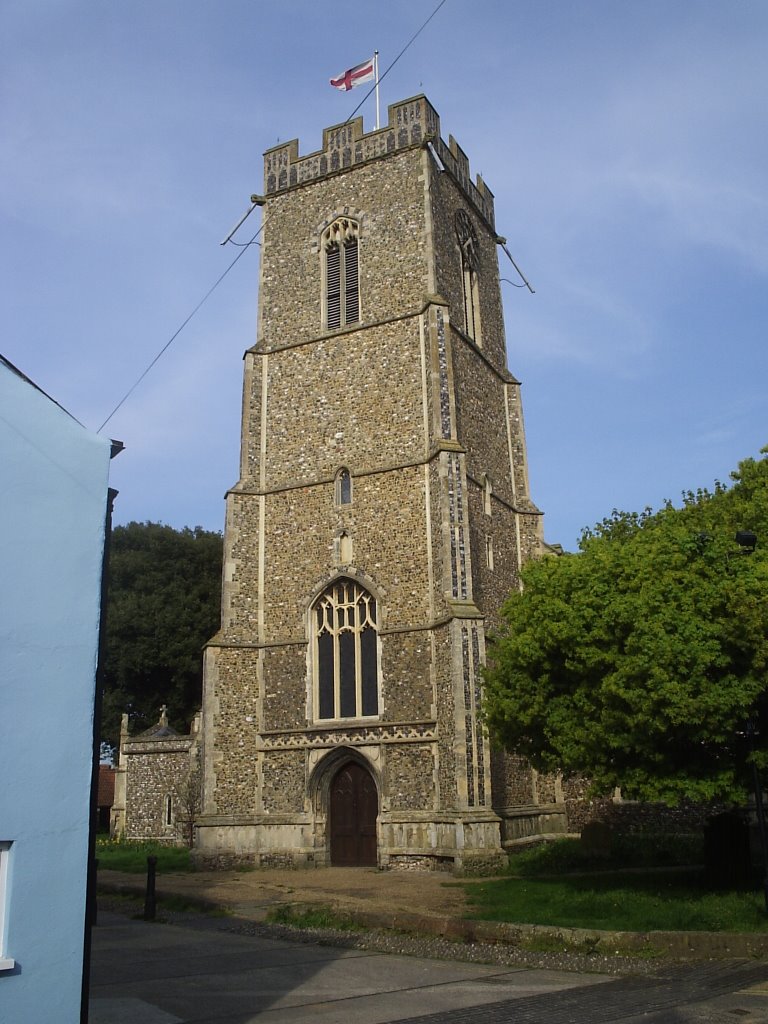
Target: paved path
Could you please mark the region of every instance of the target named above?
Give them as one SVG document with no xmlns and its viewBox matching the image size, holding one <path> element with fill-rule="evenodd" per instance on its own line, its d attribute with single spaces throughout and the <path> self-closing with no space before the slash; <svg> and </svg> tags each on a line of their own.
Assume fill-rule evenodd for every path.
<svg viewBox="0 0 768 1024">
<path fill-rule="evenodd" d="M 91 1024 L 249 1024 L 258 1020 L 267 1024 L 375 1024 L 410 1021 L 420 1024 L 538 1024 L 631 1022 L 642 1018 L 643 1024 L 732 1024 L 741 1018 L 749 1024 L 768 1024 L 768 963 L 739 961 L 667 968 L 662 976 L 614 979 L 605 975 L 429 960 L 235 934 L 220 920 L 193 918 L 183 925 L 151 924 L 102 911 L 94 935 L 91 989 Z"/>
<path fill-rule="evenodd" d="M 277 1024 L 377 1024 L 429 1013 L 475 1007 L 606 982 L 605 976 L 421 959 L 235 934 L 226 930 L 226 923 L 195 920 L 194 925 L 149 924 L 102 911 L 95 929 L 91 981 L 91 1024 L 245 1024 L 258 1018 Z"/>
</svg>

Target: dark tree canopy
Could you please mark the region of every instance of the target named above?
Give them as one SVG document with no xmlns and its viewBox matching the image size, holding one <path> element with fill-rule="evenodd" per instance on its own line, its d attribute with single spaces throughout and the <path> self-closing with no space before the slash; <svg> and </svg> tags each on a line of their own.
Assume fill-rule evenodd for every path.
<svg viewBox="0 0 768 1024">
<path fill-rule="evenodd" d="M 656 513 L 616 513 L 582 536 L 579 553 L 539 560 L 524 569 L 524 591 L 511 596 L 503 609 L 504 627 L 490 644 L 485 706 L 489 728 L 506 746 L 528 756 L 537 768 L 591 777 L 595 792 L 606 793 L 618 785 L 626 797 L 677 803 L 680 799 L 740 801 L 750 787 L 752 759 L 763 769 L 768 766 L 768 458 L 742 461 L 731 486 L 685 494 L 681 509 L 668 504 Z M 736 531 L 752 531 L 758 536 L 756 549 L 749 555 L 735 540 Z"/>
<path fill-rule="evenodd" d="M 156 722 L 161 704 L 167 705 L 169 719 L 174 726 L 188 725 L 201 702 L 202 647 L 219 628 L 222 557 L 222 536 L 199 528 L 178 530 L 162 524 L 133 522 L 112 531 L 109 571 L 109 597 L 102 719 L 102 738 L 113 747 L 118 744 L 121 713 L 128 712 L 134 732 Z"/>
</svg>

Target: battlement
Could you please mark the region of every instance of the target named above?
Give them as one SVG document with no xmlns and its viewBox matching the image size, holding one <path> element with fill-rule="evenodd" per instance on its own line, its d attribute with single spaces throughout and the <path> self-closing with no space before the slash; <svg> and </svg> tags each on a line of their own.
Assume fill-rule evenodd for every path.
<svg viewBox="0 0 768 1024">
<path fill-rule="evenodd" d="M 451 135 L 447 145 L 441 137 L 439 116 L 425 96 L 421 95 L 388 106 L 388 123 L 380 129 L 364 133 L 362 116 L 323 130 L 322 149 L 300 158 L 298 138 L 266 150 L 264 157 L 264 193 L 269 196 L 309 182 L 318 180 L 372 160 L 384 158 L 397 151 L 429 144 L 438 160 L 464 191 L 468 198 L 495 231 L 494 196 L 478 174 L 475 182 L 471 181 L 469 159 Z"/>
</svg>

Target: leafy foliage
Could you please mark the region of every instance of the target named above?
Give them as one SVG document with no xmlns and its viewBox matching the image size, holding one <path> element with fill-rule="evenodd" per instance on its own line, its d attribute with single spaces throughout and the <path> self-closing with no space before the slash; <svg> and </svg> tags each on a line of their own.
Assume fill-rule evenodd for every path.
<svg viewBox="0 0 768 1024">
<path fill-rule="evenodd" d="M 668 503 L 656 513 L 631 514 L 616 512 L 582 536 L 579 553 L 536 561 L 524 569 L 524 591 L 511 596 L 503 608 L 504 628 L 491 642 L 485 710 L 490 729 L 508 747 L 527 756 L 539 769 L 590 776 L 594 792 L 606 793 L 619 785 L 625 797 L 674 803 L 682 799 L 740 801 L 750 786 L 750 761 L 768 765 L 768 700 L 766 690 L 768 664 L 768 459 L 742 461 L 730 487 L 685 494 L 680 509 Z M 749 556 L 734 541 L 736 530 L 750 530 L 763 540 Z"/>
<path fill-rule="evenodd" d="M 202 647 L 219 627 L 222 551 L 222 535 L 199 528 L 177 530 L 163 524 L 134 522 L 114 528 L 111 541 L 109 597 L 102 720 L 102 738 L 113 747 L 118 744 L 121 714 L 127 711 L 135 728 L 145 728 L 157 721 L 160 705 L 167 705 L 170 722 L 176 727 L 189 723 L 201 703 Z"/>
</svg>

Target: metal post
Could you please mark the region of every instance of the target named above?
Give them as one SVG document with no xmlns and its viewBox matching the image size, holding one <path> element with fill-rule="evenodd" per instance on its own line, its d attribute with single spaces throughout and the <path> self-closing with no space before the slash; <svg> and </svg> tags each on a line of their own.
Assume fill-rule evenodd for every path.
<svg viewBox="0 0 768 1024">
<path fill-rule="evenodd" d="M 96 926 L 98 922 L 98 904 L 96 899 L 94 899 L 92 905 L 92 925 Z M 94 871 L 94 878 L 98 878 L 99 859 L 95 858 L 93 867 Z"/>
<path fill-rule="evenodd" d="M 153 855 L 147 856 L 147 873 L 146 890 L 144 908 L 144 920 L 154 920 L 156 913 L 156 873 L 157 857 Z"/>
<path fill-rule="evenodd" d="M 766 835 L 766 828 L 764 808 L 762 783 L 757 765 L 753 759 L 752 768 L 756 810 L 761 849 L 763 873 L 763 887 L 766 912 L 768 915 L 768 839 Z M 735 540 L 739 547 L 742 554 L 750 555 L 754 553 L 757 543 L 757 535 L 750 530 L 739 530 L 735 535 Z M 760 734 L 755 722 L 750 719 L 745 726 L 751 753 L 754 759 L 756 739 Z"/>
<path fill-rule="evenodd" d="M 375 86 L 376 118 L 375 128 L 379 131 L 380 125 L 379 91 L 379 77 L 378 58 L 379 54 L 378 50 L 374 50 L 374 64 Z"/>
<path fill-rule="evenodd" d="M 92 941 L 92 930 L 96 923 L 97 887 L 96 831 L 97 825 L 102 703 L 106 646 L 106 628 L 108 604 L 109 564 L 111 540 L 113 505 L 118 493 L 114 488 L 108 488 L 106 498 L 104 547 L 102 560 L 100 609 L 97 662 L 95 675 L 92 744 L 92 764 L 89 805 L 89 827 L 85 890 L 85 911 L 83 941 L 83 961 L 81 989 L 80 1024 L 88 1024 Z M 113 439 L 110 458 L 115 457 L 123 448 L 122 443 Z"/>
<path fill-rule="evenodd" d="M 756 809 L 762 857 L 763 873 L 763 885 L 766 913 L 768 913 L 768 838 L 766 834 L 766 827 L 761 779 L 758 770 L 757 765 L 753 763 L 753 774 Z"/>
</svg>

